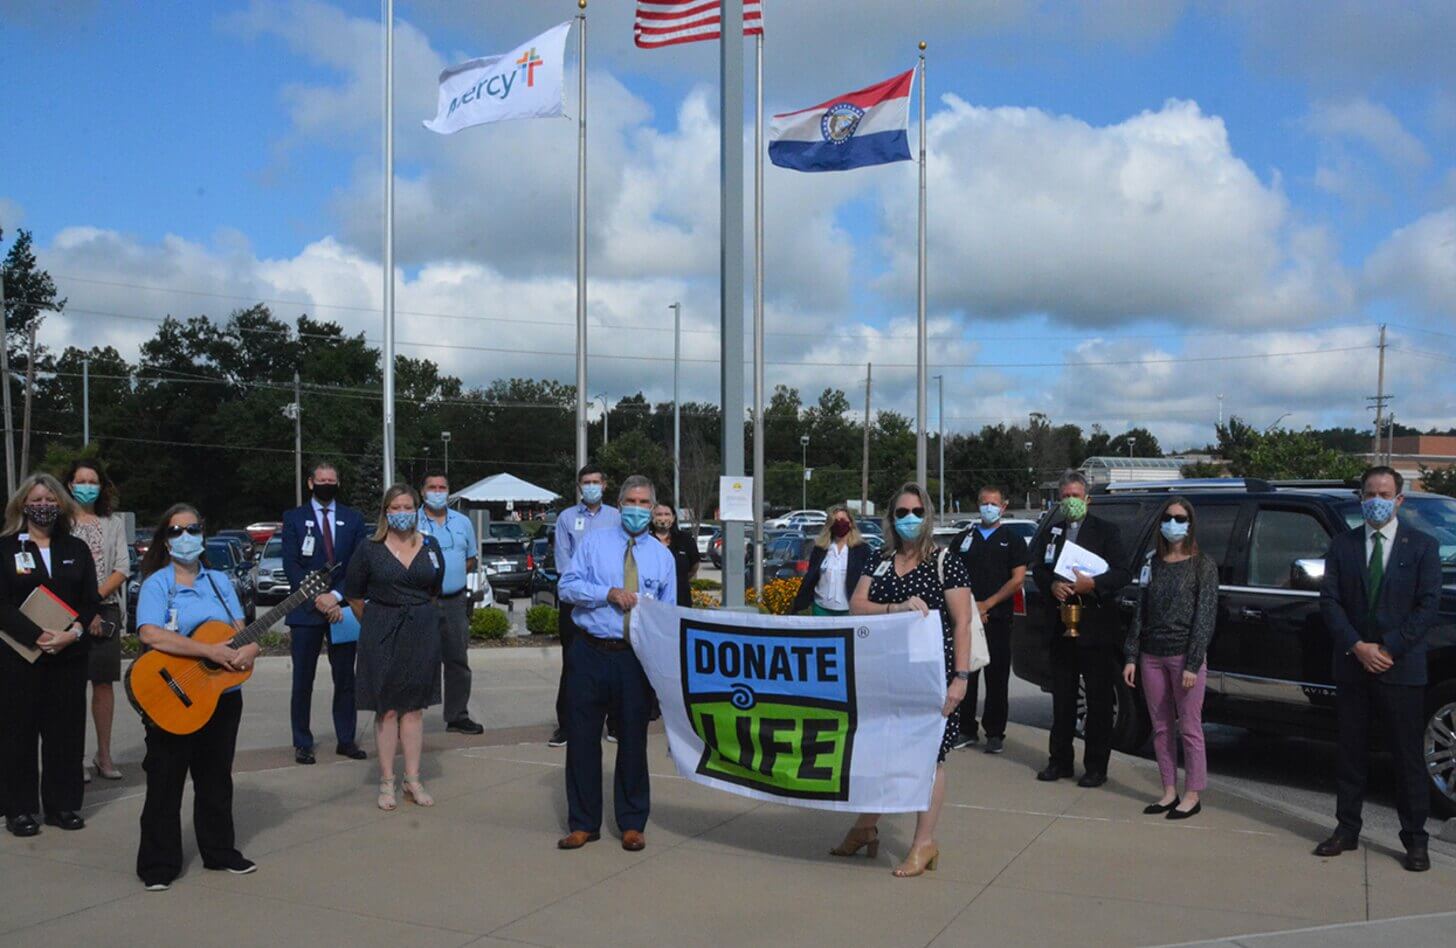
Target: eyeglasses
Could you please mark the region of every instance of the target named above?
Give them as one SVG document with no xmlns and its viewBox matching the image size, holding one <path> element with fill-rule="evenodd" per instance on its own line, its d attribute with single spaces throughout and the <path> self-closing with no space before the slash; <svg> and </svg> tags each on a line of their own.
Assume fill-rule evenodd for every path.
<svg viewBox="0 0 1456 948">
<path fill-rule="evenodd" d="M 1162 517 L 1162 522 L 1167 523 L 1172 522 L 1176 522 L 1181 524 L 1189 522 L 1189 516 L 1185 514 L 1164 514 Z"/>
<path fill-rule="evenodd" d="M 912 515 L 923 518 L 926 508 L 917 506 L 913 508 L 897 507 L 894 512 L 897 519 L 906 517 Z"/>
<path fill-rule="evenodd" d="M 166 532 L 166 536 L 170 538 L 175 538 L 179 537 L 184 533 L 195 535 L 202 535 L 203 531 L 203 527 L 199 522 L 187 525 L 172 525 L 167 528 Z"/>
</svg>

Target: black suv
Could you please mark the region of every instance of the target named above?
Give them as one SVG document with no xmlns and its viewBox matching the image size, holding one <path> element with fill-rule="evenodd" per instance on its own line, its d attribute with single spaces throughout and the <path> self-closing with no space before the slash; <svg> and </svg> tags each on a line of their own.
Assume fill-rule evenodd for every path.
<svg viewBox="0 0 1456 948">
<path fill-rule="evenodd" d="M 1140 567 L 1155 544 L 1157 514 L 1170 495 L 1184 495 L 1197 509 L 1199 547 L 1219 564 L 1220 590 L 1217 626 L 1209 648 L 1204 720 L 1263 732 L 1332 739 L 1335 731 L 1332 641 L 1319 612 L 1319 586 L 1324 570 L 1323 556 L 1333 535 L 1362 523 L 1359 496 L 1352 485 L 1321 482 L 1272 482 L 1250 479 L 1192 480 L 1113 486 L 1093 497 L 1092 511 L 1120 527 L 1133 582 L 1117 595 L 1123 624 L 1129 623 L 1137 599 Z M 1456 815 L 1456 500 L 1441 495 L 1410 492 L 1401 509 L 1401 521 L 1436 537 L 1444 567 L 1439 621 L 1429 634 L 1426 753 L 1435 804 L 1442 815 Z M 1018 609 L 1013 636 L 1013 668 L 1018 676 L 1049 691 L 1048 634 L 1042 595 L 1028 573 L 1024 608 Z M 1151 730 L 1144 701 L 1124 684 L 1116 674 L 1114 745 L 1124 751 L 1138 750 Z M 1047 530 L 1053 518 L 1044 518 L 1037 535 Z M 1122 665 L 1121 653 L 1107 658 Z"/>
</svg>

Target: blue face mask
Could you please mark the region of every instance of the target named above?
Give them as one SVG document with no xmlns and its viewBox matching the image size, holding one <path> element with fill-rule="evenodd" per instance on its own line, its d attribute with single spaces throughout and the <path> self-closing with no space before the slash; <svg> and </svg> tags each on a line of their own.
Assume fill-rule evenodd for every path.
<svg viewBox="0 0 1456 948">
<path fill-rule="evenodd" d="M 993 504 L 981 504 L 979 508 L 982 520 L 986 525 L 995 524 L 1000 520 L 1002 513 L 1000 506 Z"/>
<path fill-rule="evenodd" d="M 628 534 L 636 536 L 644 532 L 650 524 L 652 518 L 650 509 L 642 507 L 626 506 L 620 512 L 622 525 Z"/>
<path fill-rule="evenodd" d="M 387 517 L 387 523 L 391 529 L 402 532 L 406 532 L 415 528 L 418 522 L 417 512 L 407 511 L 405 512 L 388 512 Z"/>
<path fill-rule="evenodd" d="M 581 485 L 581 494 L 583 501 L 589 505 L 595 505 L 601 502 L 603 495 L 603 485 L 595 483 Z"/>
<path fill-rule="evenodd" d="M 184 533 L 168 540 L 168 548 L 171 558 L 185 564 L 191 564 L 197 562 L 204 550 L 204 537 L 200 534 Z"/>
<path fill-rule="evenodd" d="M 911 513 L 905 516 L 896 518 L 894 522 L 895 530 L 902 539 L 909 541 L 918 537 L 924 519 Z"/>
<path fill-rule="evenodd" d="M 1189 529 L 1189 524 L 1185 522 L 1181 523 L 1176 521 L 1165 521 L 1160 524 L 1160 533 L 1169 543 L 1176 543 L 1181 541 L 1187 536 Z"/>
<path fill-rule="evenodd" d="M 1379 497 L 1371 497 L 1362 500 L 1362 514 L 1366 522 L 1373 526 L 1379 527 L 1384 525 L 1394 516 L 1396 509 L 1396 503 L 1394 499 Z"/>
<path fill-rule="evenodd" d="M 100 493 L 100 486 L 96 484 L 73 484 L 71 490 L 74 498 L 81 504 L 87 506 L 94 504 L 99 497 Z"/>
<path fill-rule="evenodd" d="M 442 510 L 447 506 L 448 500 L 448 491 L 431 491 L 424 494 L 424 503 L 433 510 Z"/>
</svg>

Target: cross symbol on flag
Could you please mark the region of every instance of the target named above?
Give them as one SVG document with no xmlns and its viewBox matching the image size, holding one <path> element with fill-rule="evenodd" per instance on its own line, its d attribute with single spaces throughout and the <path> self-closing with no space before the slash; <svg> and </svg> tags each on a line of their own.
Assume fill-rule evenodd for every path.
<svg viewBox="0 0 1456 948">
<path fill-rule="evenodd" d="M 543 60 L 537 53 L 534 47 L 522 55 L 516 62 L 516 64 L 526 69 L 527 73 L 528 87 L 534 87 L 534 73 L 535 69 L 543 64 Z"/>
</svg>

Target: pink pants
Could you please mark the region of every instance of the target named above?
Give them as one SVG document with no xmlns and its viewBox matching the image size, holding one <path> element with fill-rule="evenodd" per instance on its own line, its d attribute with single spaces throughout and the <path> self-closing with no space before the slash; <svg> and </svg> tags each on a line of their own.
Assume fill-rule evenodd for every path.
<svg viewBox="0 0 1456 948">
<path fill-rule="evenodd" d="M 1173 729 L 1175 721 L 1182 741 L 1186 774 L 1185 791 L 1201 792 L 1207 787 L 1207 771 L 1205 745 L 1201 717 L 1206 681 L 1206 662 L 1198 672 L 1194 687 L 1186 689 L 1181 685 L 1186 656 L 1157 657 L 1144 654 L 1140 658 L 1141 684 L 1152 722 L 1154 746 L 1163 786 L 1176 786 L 1177 747 Z"/>
</svg>

